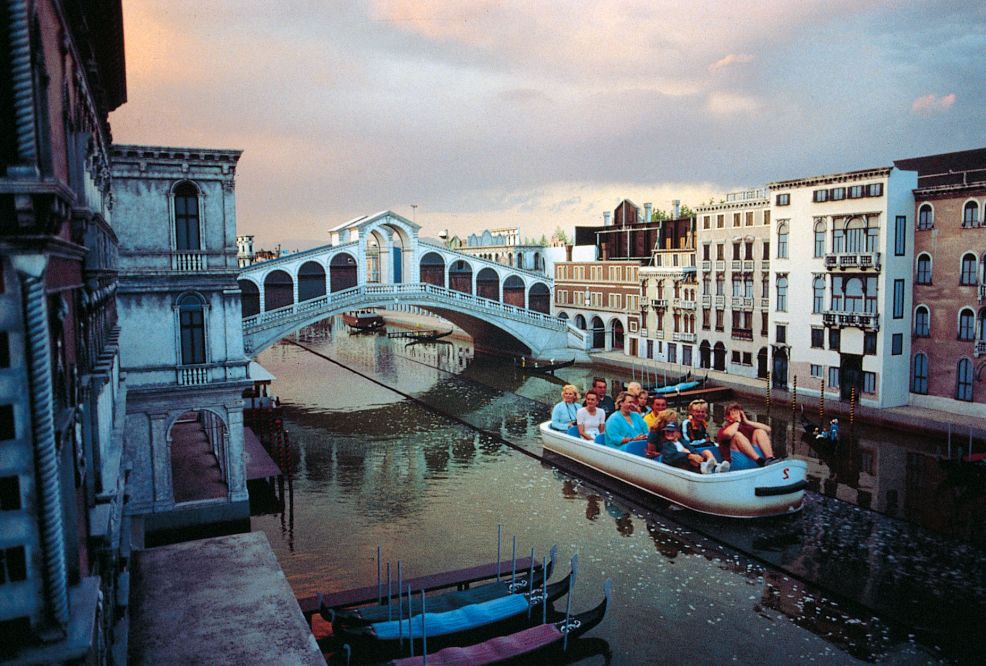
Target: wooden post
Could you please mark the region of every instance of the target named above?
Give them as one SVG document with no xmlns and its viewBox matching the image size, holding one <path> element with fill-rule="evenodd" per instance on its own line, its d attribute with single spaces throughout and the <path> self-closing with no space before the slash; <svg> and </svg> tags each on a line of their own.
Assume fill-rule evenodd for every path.
<svg viewBox="0 0 986 666">
<path fill-rule="evenodd" d="M 796 374 L 793 378 L 791 409 L 791 450 L 794 450 L 795 434 L 795 425 L 797 401 L 797 377 Z"/>
<path fill-rule="evenodd" d="M 821 378 L 821 383 L 819 399 L 819 428 L 823 429 L 825 425 L 824 420 L 825 422 L 824 400 L 825 398 L 825 379 Z"/>
<path fill-rule="evenodd" d="M 850 405 L 850 424 L 854 424 L 855 414 L 856 391 L 855 386 L 851 386 Z"/>
<path fill-rule="evenodd" d="M 771 404 L 771 395 L 772 373 L 768 370 L 767 376 L 766 393 L 765 397 L 766 407 L 769 416 Z"/>
</svg>

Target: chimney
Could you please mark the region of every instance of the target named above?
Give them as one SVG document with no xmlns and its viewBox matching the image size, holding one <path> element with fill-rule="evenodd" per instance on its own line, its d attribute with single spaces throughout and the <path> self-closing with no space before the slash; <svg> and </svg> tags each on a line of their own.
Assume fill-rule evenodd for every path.
<svg viewBox="0 0 986 666">
<path fill-rule="evenodd" d="M 671 219 L 678 219 L 680 212 L 680 200 L 674 199 L 676 200 L 672 200 L 672 212 Z"/>
<path fill-rule="evenodd" d="M 650 223 L 652 218 L 652 203 L 648 202 L 644 204 L 644 223 Z"/>
<path fill-rule="evenodd" d="M 611 212 L 607 211 L 603 213 L 603 227 L 607 227 L 611 225 Z"/>
</svg>

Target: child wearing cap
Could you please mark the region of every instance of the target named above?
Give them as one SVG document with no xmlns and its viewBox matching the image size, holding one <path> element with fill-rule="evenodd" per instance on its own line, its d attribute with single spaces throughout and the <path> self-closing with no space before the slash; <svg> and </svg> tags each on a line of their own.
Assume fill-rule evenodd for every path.
<svg viewBox="0 0 986 666">
<path fill-rule="evenodd" d="M 648 457 L 656 457 L 656 450 L 659 448 L 663 462 L 672 466 L 699 472 L 703 474 L 709 474 L 716 471 L 717 462 L 713 454 L 708 449 L 700 450 L 694 449 L 680 441 L 681 432 L 677 422 L 676 414 L 670 410 L 665 410 L 675 417 L 665 416 L 666 412 L 660 414 L 655 425 L 659 426 L 651 430 L 647 452 Z"/>
</svg>

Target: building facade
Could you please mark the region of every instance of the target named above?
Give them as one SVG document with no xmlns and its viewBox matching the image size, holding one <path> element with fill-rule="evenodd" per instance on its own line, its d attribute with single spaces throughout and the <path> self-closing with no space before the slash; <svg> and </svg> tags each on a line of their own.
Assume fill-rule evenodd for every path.
<svg viewBox="0 0 986 666">
<path fill-rule="evenodd" d="M 129 388 L 126 429 L 128 453 L 132 463 L 129 513 L 143 516 L 147 533 L 170 531 L 195 524 L 243 521 L 249 517 L 243 455 L 243 390 L 250 385 L 243 346 L 241 294 L 237 282 L 238 271 L 234 185 L 239 151 L 118 145 L 113 147 L 114 200 L 120 246 L 120 283 L 118 296 L 121 325 L 122 364 L 127 373 Z M 211 462 L 204 469 L 184 464 L 198 455 L 189 449 L 194 439 L 203 449 L 201 459 Z"/>
<path fill-rule="evenodd" d="M 460 252 L 519 269 L 543 273 L 547 270 L 546 253 L 547 246 L 539 243 L 522 243 L 518 227 L 485 230 L 478 234 L 470 234 L 464 241 L 455 235 L 447 241 L 449 248 Z"/>
<path fill-rule="evenodd" d="M 723 201 L 697 208 L 701 321 L 698 366 L 750 377 L 766 378 L 768 370 L 768 322 L 770 282 L 770 209 L 767 189 L 760 188 L 727 194 Z"/>
<path fill-rule="evenodd" d="M 112 224 L 108 113 L 126 101 L 121 3 L 72 3 L 55 0 L 8 2 L 0 10 L 4 57 L 0 59 L 0 321 L 0 660 L 22 663 L 103 662 L 120 645 L 125 619 L 129 524 L 123 515 L 125 476 L 122 459 L 123 410 L 126 388 L 120 365 L 116 294 L 119 244 Z"/>
<path fill-rule="evenodd" d="M 770 269 L 770 309 L 768 320 L 771 348 L 771 376 L 774 387 L 787 388 L 797 382 L 799 394 L 818 395 L 823 386 L 827 397 L 875 407 L 899 406 L 908 403 L 907 385 L 901 379 L 908 375 L 913 249 L 913 190 L 917 183 L 916 172 L 886 167 L 770 183 L 772 231 Z"/>
<path fill-rule="evenodd" d="M 627 333 L 636 334 L 639 328 L 640 264 L 636 261 L 559 262 L 555 264 L 553 314 L 567 321 L 590 337 L 590 348 L 598 350 L 626 350 Z"/>
<path fill-rule="evenodd" d="M 909 383 L 911 404 L 939 409 L 959 414 L 982 415 L 986 394 L 981 384 L 986 366 L 986 148 L 897 161 L 897 167 L 918 171 L 918 186 L 914 191 L 914 240 L 913 295 Z"/>
<path fill-rule="evenodd" d="M 244 268 L 251 265 L 255 261 L 256 253 L 254 249 L 254 235 L 239 235 L 236 237 L 237 249 L 237 264 L 239 268 Z"/>
</svg>

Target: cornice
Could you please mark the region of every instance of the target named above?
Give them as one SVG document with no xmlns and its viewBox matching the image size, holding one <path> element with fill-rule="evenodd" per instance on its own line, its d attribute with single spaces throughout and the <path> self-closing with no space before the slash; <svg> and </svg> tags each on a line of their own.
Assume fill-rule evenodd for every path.
<svg viewBox="0 0 986 666">
<path fill-rule="evenodd" d="M 788 189 L 815 185 L 850 182 L 888 176 L 895 167 L 879 167 L 870 169 L 809 177 L 782 181 L 770 182 L 768 186 L 772 193 L 776 190 Z"/>
</svg>

